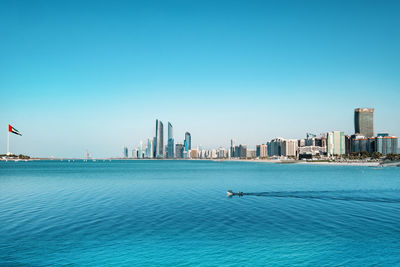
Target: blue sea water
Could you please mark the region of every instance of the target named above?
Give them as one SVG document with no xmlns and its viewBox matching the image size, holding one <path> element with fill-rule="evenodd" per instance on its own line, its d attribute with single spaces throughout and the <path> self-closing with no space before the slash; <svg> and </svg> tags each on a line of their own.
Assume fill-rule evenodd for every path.
<svg viewBox="0 0 400 267">
<path fill-rule="evenodd" d="M 143 161 L 70 162 L 64 161 L 12 162 L 0 162 L 0 265 L 17 266 L 21 265 L 40 266 L 58 265 L 113 266 L 240 266 L 368 266 L 372 265 L 391 266 L 400 264 L 400 168 L 375 168 L 351 166 L 314 166 L 298 164 L 277 164 L 241 162 L 183 161 Z M 225 192 L 229 189 L 250 193 L 244 196 L 228 198 Z"/>
</svg>

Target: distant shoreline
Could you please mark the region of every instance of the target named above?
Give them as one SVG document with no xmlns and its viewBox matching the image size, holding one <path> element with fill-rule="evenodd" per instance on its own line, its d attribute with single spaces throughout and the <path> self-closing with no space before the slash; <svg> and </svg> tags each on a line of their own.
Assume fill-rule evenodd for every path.
<svg viewBox="0 0 400 267">
<path fill-rule="evenodd" d="M 119 161 L 126 160 L 130 161 L 132 160 L 137 161 L 146 160 L 159 161 L 157 160 L 166 161 L 174 160 L 181 161 L 202 161 L 225 162 L 246 162 L 263 163 L 286 164 L 318 165 L 344 166 L 362 166 L 377 167 L 382 165 L 382 162 L 378 161 L 314 161 L 292 160 L 268 159 L 144 159 L 122 158 L 99 158 L 93 159 L 71 158 L 32 158 L 28 159 L 0 159 L 0 161 L 17 161 L 15 162 L 24 161 L 82 161 Z M 383 163 L 385 164 L 391 165 L 391 163 Z M 396 165 L 400 163 L 392 163 Z"/>
</svg>

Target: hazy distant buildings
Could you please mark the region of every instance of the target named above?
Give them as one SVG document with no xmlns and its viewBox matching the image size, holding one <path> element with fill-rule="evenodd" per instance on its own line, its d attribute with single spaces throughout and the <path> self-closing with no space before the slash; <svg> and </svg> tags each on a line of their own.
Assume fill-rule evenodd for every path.
<svg viewBox="0 0 400 267">
<path fill-rule="evenodd" d="M 143 153 L 144 155 L 143 150 L 143 143 L 144 142 L 140 141 L 137 153 L 137 158 L 141 159 L 144 157 Z"/>
<path fill-rule="evenodd" d="M 218 157 L 217 154 L 217 150 L 213 149 L 212 149 L 210 150 L 209 151 L 209 158 L 212 159 L 216 159 Z"/>
<path fill-rule="evenodd" d="M 227 158 L 228 156 L 228 154 L 225 148 L 220 147 L 217 152 L 217 157 L 221 159 Z"/>
<path fill-rule="evenodd" d="M 262 145 L 257 145 L 256 148 L 256 157 L 261 158 L 266 158 L 268 156 L 267 145 L 265 144 L 260 144 Z"/>
<path fill-rule="evenodd" d="M 245 145 L 239 144 L 241 145 L 237 146 L 237 157 L 243 159 L 247 158 L 247 146 Z"/>
<path fill-rule="evenodd" d="M 175 155 L 177 156 L 174 156 L 178 159 L 180 159 L 184 158 L 184 145 L 179 143 L 178 142 L 175 146 Z"/>
<path fill-rule="evenodd" d="M 233 139 L 231 139 L 230 144 L 229 158 L 233 157 L 231 158 L 235 157 L 235 140 Z"/>
<path fill-rule="evenodd" d="M 356 108 L 354 111 L 354 116 L 355 134 L 358 134 L 365 137 L 369 138 L 374 136 L 374 128 L 373 119 L 374 109 L 372 108 Z"/>
<path fill-rule="evenodd" d="M 129 154 L 128 150 L 128 149 L 129 148 L 125 147 L 123 149 L 123 156 L 124 158 L 128 158 L 128 152 Z"/>
<path fill-rule="evenodd" d="M 235 146 L 234 147 L 235 143 L 234 140 L 231 140 L 231 147 L 229 151 L 227 156 L 231 158 L 243 158 L 243 159 L 247 158 L 247 146 L 242 144 Z"/>
<path fill-rule="evenodd" d="M 153 141 L 152 139 L 148 139 L 147 141 L 147 145 L 145 151 L 145 158 L 153 158 L 154 153 L 153 152 Z"/>
<path fill-rule="evenodd" d="M 340 131 L 332 131 L 327 134 L 327 152 L 328 156 L 330 156 L 337 155 L 337 156 L 346 154 L 345 153 L 345 140 L 344 133 Z"/>
<path fill-rule="evenodd" d="M 256 150 L 252 149 L 247 149 L 246 152 L 246 158 L 248 159 L 252 159 L 256 158 Z"/>
<path fill-rule="evenodd" d="M 197 149 L 194 149 L 190 150 L 190 158 L 193 159 L 197 159 L 199 156 L 198 150 Z"/>
<path fill-rule="evenodd" d="M 173 127 L 171 123 L 169 121 L 168 123 L 168 137 L 167 154 L 167 158 L 174 158 L 174 144 L 173 131 Z"/>
<path fill-rule="evenodd" d="M 138 148 L 137 150 L 136 148 L 132 150 L 132 157 L 133 159 L 137 159 L 138 157 Z"/>
</svg>

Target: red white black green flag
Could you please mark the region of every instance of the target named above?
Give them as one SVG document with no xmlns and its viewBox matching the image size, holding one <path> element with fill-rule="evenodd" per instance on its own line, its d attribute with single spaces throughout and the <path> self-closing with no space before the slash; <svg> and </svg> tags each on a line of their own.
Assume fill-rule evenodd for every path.
<svg viewBox="0 0 400 267">
<path fill-rule="evenodd" d="M 8 127 L 9 125 L 8 129 L 9 127 L 9 132 L 22 136 L 22 134 L 20 134 L 20 132 L 9 124 Z"/>
</svg>

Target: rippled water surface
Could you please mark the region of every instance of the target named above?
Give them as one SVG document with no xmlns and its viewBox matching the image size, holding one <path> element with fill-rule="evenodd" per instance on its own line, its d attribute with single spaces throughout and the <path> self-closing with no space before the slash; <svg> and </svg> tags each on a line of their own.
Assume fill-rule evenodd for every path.
<svg viewBox="0 0 400 267">
<path fill-rule="evenodd" d="M 119 265 L 175 266 L 180 265 L 232 265 L 316 265 L 321 266 L 344 265 L 349 266 L 383 265 L 392 266 L 400 263 L 400 167 L 376 169 L 368 167 L 342 166 L 314 166 L 295 164 L 277 164 L 242 162 L 172 161 L 151 161 L 73 162 L 41 161 L 37 162 L 0 162 L 0 265 Z M 226 198 L 226 189 L 248 193 L 242 197 Z"/>
</svg>

